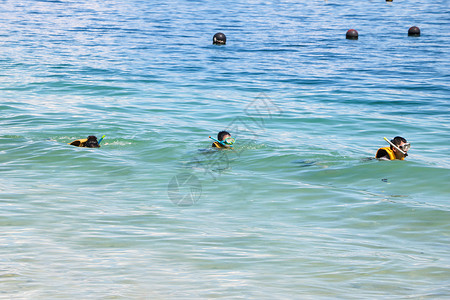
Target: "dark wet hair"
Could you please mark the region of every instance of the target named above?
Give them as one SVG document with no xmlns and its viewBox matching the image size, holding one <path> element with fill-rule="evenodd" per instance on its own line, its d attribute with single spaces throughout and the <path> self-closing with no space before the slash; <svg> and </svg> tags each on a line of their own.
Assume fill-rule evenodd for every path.
<svg viewBox="0 0 450 300">
<path fill-rule="evenodd" d="M 400 142 L 407 143 L 407 140 L 405 138 L 398 136 L 394 137 L 391 141 L 391 143 L 392 143 L 397 146 L 398 146 L 402 143 Z M 392 149 L 392 146 L 391 147 Z"/>
<path fill-rule="evenodd" d="M 231 137 L 231 134 L 229 132 L 225 131 L 220 131 L 218 134 L 217 140 L 218 139 L 219 141 L 223 141 L 223 137 L 226 135 L 230 135 Z"/>
<path fill-rule="evenodd" d="M 84 147 L 95 148 L 100 147 L 98 143 L 97 138 L 96 136 L 88 136 L 87 141 L 85 143 Z"/>
</svg>

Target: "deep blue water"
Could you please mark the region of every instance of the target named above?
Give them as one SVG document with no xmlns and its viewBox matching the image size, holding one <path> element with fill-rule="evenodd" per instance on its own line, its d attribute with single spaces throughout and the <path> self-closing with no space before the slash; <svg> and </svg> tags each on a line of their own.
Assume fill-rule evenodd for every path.
<svg viewBox="0 0 450 300">
<path fill-rule="evenodd" d="M 449 249 L 450 116 L 449 1 L 228 1 L 164 1 L 38 1 L 2 1 L 0 13 L 0 127 L 0 298 L 77 298 L 185 299 L 190 298 L 311 299 L 450 298 Z M 402 135 L 413 145 L 405 161 L 379 161 L 371 159 L 378 148 L 387 145 L 382 137 L 391 137 Z M 214 151 L 209 136 L 226 129 L 237 139 L 233 150 Z M 66 144 L 89 135 L 106 136 L 100 149 L 77 148 Z M 227 45 L 212 45 L 212 37 L 217 31 L 227 35 Z M 347 40 L 344 33 L 351 27 L 359 31 L 359 40 Z M 410 26 L 420 26 L 421 37 L 407 37 Z"/>
</svg>

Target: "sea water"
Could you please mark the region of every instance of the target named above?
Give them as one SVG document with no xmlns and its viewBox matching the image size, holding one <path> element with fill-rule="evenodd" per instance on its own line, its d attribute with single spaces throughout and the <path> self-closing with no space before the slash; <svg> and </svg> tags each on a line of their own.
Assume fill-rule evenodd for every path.
<svg viewBox="0 0 450 300">
<path fill-rule="evenodd" d="M 165 1 L 5 0 L 0 4 L 0 299 L 189 299 L 234 298 L 257 299 L 425 299 L 450 298 L 449 145 L 450 46 L 449 1 L 236 1 Z M 404 137 L 413 145 L 405 161 L 379 161 L 372 159 L 377 149 L 388 145 L 383 139 L 399 135 Z M 211 150 L 211 138 L 226 129 L 237 139 L 232 150 Z M 66 144 L 89 135 L 106 136 L 99 149 L 78 148 Z M 227 36 L 226 46 L 212 45 L 212 36 L 219 31 Z M 410 26 L 420 26 L 421 37 L 407 37 Z M 344 39 L 347 29 L 357 29 L 359 40 Z"/>
</svg>

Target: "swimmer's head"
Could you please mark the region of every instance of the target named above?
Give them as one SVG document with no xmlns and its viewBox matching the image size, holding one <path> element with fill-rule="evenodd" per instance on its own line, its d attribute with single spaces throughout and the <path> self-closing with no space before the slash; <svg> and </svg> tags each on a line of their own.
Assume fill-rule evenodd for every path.
<svg viewBox="0 0 450 300">
<path fill-rule="evenodd" d="M 392 145 L 393 144 L 402 150 L 405 154 L 401 153 L 401 151 L 400 151 L 391 145 L 391 147 L 390 147 L 394 153 L 397 159 L 401 159 L 407 156 L 407 153 L 410 148 L 410 143 L 408 143 L 406 139 L 402 137 L 398 136 L 397 136 L 391 140 Z"/>
<path fill-rule="evenodd" d="M 225 131 L 220 131 L 218 134 L 217 138 L 219 141 L 223 141 L 225 139 L 232 136 L 231 135 L 229 132 Z"/>
<path fill-rule="evenodd" d="M 218 133 L 217 140 L 221 142 L 222 146 L 227 147 L 225 148 L 230 148 L 234 144 L 235 140 L 236 139 L 232 138 L 230 133 L 226 131 L 221 131 Z"/>
<path fill-rule="evenodd" d="M 87 141 L 85 143 L 84 147 L 92 148 L 96 148 L 100 147 L 98 143 L 97 138 L 96 136 L 88 136 Z"/>
</svg>

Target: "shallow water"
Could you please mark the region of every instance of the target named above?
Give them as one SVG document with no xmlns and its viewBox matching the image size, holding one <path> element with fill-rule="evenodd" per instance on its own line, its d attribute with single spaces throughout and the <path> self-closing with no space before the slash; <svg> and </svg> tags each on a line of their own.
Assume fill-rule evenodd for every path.
<svg viewBox="0 0 450 300">
<path fill-rule="evenodd" d="M 0 298 L 117 298 L 150 299 L 200 298 L 303 299 L 450 298 L 449 199 L 450 190 L 449 129 L 449 7 L 447 1 L 345 1 L 313 1 L 296 3 L 285 1 L 214 2 L 210 1 L 170 1 L 163 3 L 140 1 L 105 1 L 101 3 L 82 1 L 4 1 L 0 13 L 0 171 L 0 245 Z M 383 136 L 391 138 L 399 134 L 413 144 L 406 160 L 389 162 L 370 159 L 384 143 Z M 212 151 L 210 137 L 227 128 L 236 139 L 234 150 Z M 92 135 L 106 135 L 100 149 L 87 149 L 68 146 L 70 141 Z M 218 30 L 227 34 L 227 46 L 211 46 L 212 37 Z M 345 31 L 353 27 L 359 31 L 359 40 L 345 40 Z M 407 29 L 414 25 L 421 27 L 421 37 L 407 37 Z"/>
</svg>

